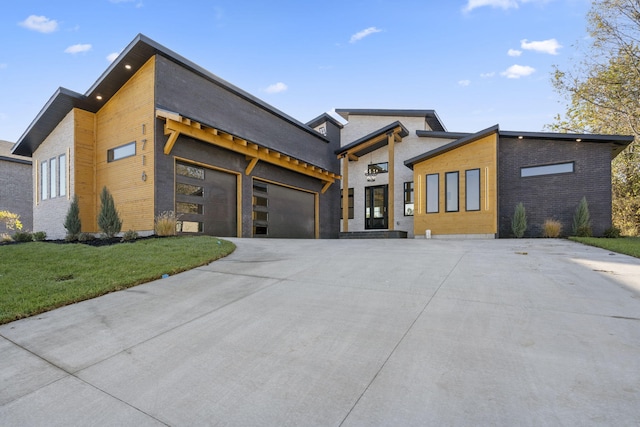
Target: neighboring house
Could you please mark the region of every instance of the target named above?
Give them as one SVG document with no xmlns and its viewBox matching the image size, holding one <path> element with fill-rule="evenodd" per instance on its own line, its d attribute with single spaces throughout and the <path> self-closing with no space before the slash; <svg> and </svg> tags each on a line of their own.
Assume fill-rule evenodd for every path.
<svg viewBox="0 0 640 427">
<path fill-rule="evenodd" d="M 634 139 L 629 136 L 618 136 L 507 132 L 495 126 L 474 134 L 447 131 L 434 110 L 336 109 L 346 125 L 325 112 L 305 125 L 144 36 L 138 35 L 84 95 L 60 87 L 17 142 L 12 154 L 32 157 L 33 229 L 46 232 L 49 238 L 62 238 L 66 233 L 63 222 L 74 194 L 78 198 L 83 232 L 98 233 L 99 192 L 106 186 L 112 194 L 123 222 L 122 229 L 151 235 L 155 217 L 168 210 L 179 213 L 178 232 L 243 237 L 322 238 L 375 236 L 392 237 L 456 236 L 511 237 L 511 220 L 516 204 L 523 201 L 530 224 L 525 236 L 539 236 L 545 219 L 561 220 L 565 233 L 570 232 L 573 213 L 583 195 L 588 199 L 594 235 L 602 235 L 611 225 L 611 160 Z"/>
<path fill-rule="evenodd" d="M 342 211 L 348 211 L 348 218 L 342 217 L 342 237 L 377 230 L 394 231 L 396 236 L 437 237 L 512 237 L 511 222 L 517 203 L 522 202 L 527 212 L 528 226 L 525 237 L 541 237 L 544 220 L 553 219 L 562 222 L 564 235 L 571 233 L 574 212 L 583 196 L 588 199 L 593 235 L 601 236 L 611 225 L 611 160 L 633 141 L 632 136 L 518 132 L 502 131 L 497 125 L 474 134 L 447 132 L 433 110 L 357 110 L 337 109 L 337 113 L 348 121 L 342 132 L 342 147 L 335 153 L 342 159 L 343 193 L 348 190 L 348 198 L 342 198 Z"/>
<path fill-rule="evenodd" d="M 58 89 L 16 144 L 13 153 L 32 157 L 34 190 L 33 220 L 35 229 L 46 231 L 49 238 L 62 238 L 66 234 L 63 223 L 73 195 L 78 197 L 83 232 L 99 233 L 96 218 L 100 208 L 99 195 L 104 186 L 111 192 L 123 223 L 122 232 L 131 229 L 143 234 L 153 233 L 155 216 L 167 211 L 175 211 L 181 216 L 178 225 L 180 232 L 246 237 L 337 238 L 339 229 L 339 183 L 339 162 L 333 152 L 339 147 L 339 123 L 323 115 L 314 120 L 314 125 L 323 127 L 327 136 L 290 117 L 142 35 L 138 35 L 84 95 L 62 88 Z"/>
<path fill-rule="evenodd" d="M 11 154 L 14 144 L 10 142 L 0 140 L 0 211 L 8 211 L 20 215 L 20 220 L 23 225 L 23 231 L 33 231 L 32 211 L 32 163 L 30 158 Z M 13 234 L 16 230 L 7 230 L 4 223 L 0 223 L 0 234 L 4 233 Z"/>
</svg>

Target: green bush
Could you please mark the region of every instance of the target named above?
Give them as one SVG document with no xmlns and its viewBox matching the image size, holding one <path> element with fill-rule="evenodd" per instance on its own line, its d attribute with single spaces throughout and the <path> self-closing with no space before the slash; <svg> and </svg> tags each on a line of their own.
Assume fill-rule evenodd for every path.
<svg viewBox="0 0 640 427">
<path fill-rule="evenodd" d="M 95 240 L 96 238 L 93 234 L 84 232 L 82 232 L 77 235 L 77 241 L 81 242 L 85 242 Z"/>
<path fill-rule="evenodd" d="M 67 231 L 67 235 L 64 240 L 71 241 L 76 240 L 78 235 L 81 231 L 81 221 L 79 215 L 79 206 L 76 194 L 74 196 L 72 202 L 68 209 L 64 224 L 64 226 Z"/>
<path fill-rule="evenodd" d="M 36 241 L 44 241 L 46 238 L 47 237 L 46 232 L 43 231 L 33 232 L 33 239 Z"/>
<path fill-rule="evenodd" d="M 527 224 L 526 211 L 522 202 L 521 202 L 516 205 L 514 215 L 512 221 L 512 232 L 516 238 L 522 238 L 527 228 Z"/>
<path fill-rule="evenodd" d="M 97 221 L 99 229 L 104 233 L 107 238 L 112 238 L 121 231 L 122 223 L 115 206 L 113 198 L 105 185 L 102 190 L 100 197 L 101 202 L 101 206 Z"/>
<path fill-rule="evenodd" d="M 19 231 L 19 232 L 14 233 L 13 238 L 14 241 L 19 242 L 29 242 L 33 241 L 33 234 L 29 232 L 23 232 Z"/>
<path fill-rule="evenodd" d="M 132 241 L 136 240 L 139 236 L 137 232 L 132 230 L 128 230 L 123 234 L 122 241 L 125 242 Z"/>
<path fill-rule="evenodd" d="M 611 227 L 604 231 L 604 237 L 609 238 L 619 238 L 621 235 L 621 230 L 618 228 L 614 226 Z"/>
<path fill-rule="evenodd" d="M 572 229 L 573 235 L 580 237 L 588 237 L 592 236 L 590 215 L 587 202 L 586 197 L 583 196 L 574 214 L 573 221 L 573 227 Z"/>
</svg>

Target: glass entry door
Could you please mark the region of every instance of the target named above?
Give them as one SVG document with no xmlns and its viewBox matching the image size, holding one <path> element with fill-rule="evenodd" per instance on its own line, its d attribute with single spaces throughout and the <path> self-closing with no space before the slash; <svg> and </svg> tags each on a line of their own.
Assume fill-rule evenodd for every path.
<svg viewBox="0 0 640 427">
<path fill-rule="evenodd" d="M 388 217 L 387 213 L 388 207 L 388 185 L 383 185 L 381 186 L 365 187 L 365 229 L 388 229 Z"/>
</svg>

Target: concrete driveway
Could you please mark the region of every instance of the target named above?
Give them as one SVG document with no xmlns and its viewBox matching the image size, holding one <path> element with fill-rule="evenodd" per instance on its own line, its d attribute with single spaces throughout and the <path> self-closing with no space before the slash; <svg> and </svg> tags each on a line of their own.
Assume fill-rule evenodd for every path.
<svg viewBox="0 0 640 427">
<path fill-rule="evenodd" d="M 239 248 L 231 256 L 198 269 L 0 327 L 0 424 L 4 426 L 103 425 L 361 426 L 460 425 L 640 425 L 640 260 L 561 240 L 233 240 Z"/>
</svg>

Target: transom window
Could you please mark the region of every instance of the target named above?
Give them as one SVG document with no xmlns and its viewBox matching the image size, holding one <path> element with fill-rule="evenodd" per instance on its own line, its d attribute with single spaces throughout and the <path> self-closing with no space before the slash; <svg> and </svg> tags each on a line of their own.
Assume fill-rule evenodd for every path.
<svg viewBox="0 0 640 427">
<path fill-rule="evenodd" d="M 521 167 L 521 177 L 528 177 L 554 174 L 573 173 L 574 171 L 574 162 L 567 162 L 565 163 L 561 163 L 555 164 L 525 167 Z"/>
<path fill-rule="evenodd" d="M 112 162 L 118 160 L 128 157 L 135 156 L 136 152 L 136 145 L 135 141 L 124 145 L 110 149 L 108 150 L 107 154 L 107 158 L 108 162 Z"/>
</svg>

